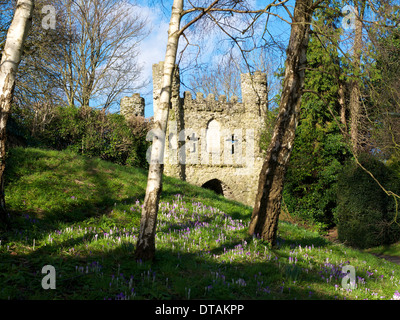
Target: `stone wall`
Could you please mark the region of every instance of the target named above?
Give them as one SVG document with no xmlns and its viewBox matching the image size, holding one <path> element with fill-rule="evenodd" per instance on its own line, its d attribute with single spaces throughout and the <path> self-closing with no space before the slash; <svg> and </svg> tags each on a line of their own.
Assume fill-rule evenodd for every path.
<svg viewBox="0 0 400 320">
<path fill-rule="evenodd" d="M 222 95 L 217 98 L 211 94 L 205 97 L 199 92 L 194 98 L 190 92 L 185 92 L 183 98 L 178 98 L 179 86 L 179 72 L 174 80 L 173 97 L 170 113 L 165 154 L 165 164 L 164 171 L 166 175 L 174 176 L 193 184 L 203 186 L 208 182 L 213 181 L 212 185 L 216 185 L 214 179 L 219 183 L 225 197 L 253 206 L 258 184 L 258 179 L 262 164 L 263 156 L 259 147 L 260 132 L 265 124 L 265 116 L 268 108 L 267 101 L 267 82 L 265 73 L 256 72 L 252 75 L 244 73 L 241 77 L 242 103 L 235 95 L 228 100 L 226 96 Z M 162 63 L 154 66 L 154 70 L 160 70 Z M 155 97 L 160 93 L 156 90 Z M 217 149 L 213 151 L 212 144 Z M 160 81 L 155 79 L 153 74 L 153 81 Z"/>
<path fill-rule="evenodd" d="M 190 92 L 185 92 L 183 97 L 180 97 L 179 76 L 179 71 L 176 67 L 173 83 L 165 150 L 164 171 L 166 175 L 176 177 L 196 185 L 210 187 L 217 191 L 222 192 L 225 197 L 253 206 L 258 184 L 258 179 L 262 164 L 263 158 L 259 145 L 261 131 L 265 124 L 265 116 L 268 109 L 267 82 L 265 73 L 257 72 L 253 74 L 241 74 L 242 103 L 235 96 L 228 99 L 222 95 L 217 98 L 212 95 L 205 97 L 199 92 L 194 98 Z M 153 65 L 153 104 L 156 111 L 161 89 L 163 62 Z"/>
<path fill-rule="evenodd" d="M 139 116 L 144 117 L 145 106 L 145 102 L 144 98 L 139 95 L 141 94 L 136 93 L 129 97 L 125 97 L 121 99 L 120 104 L 120 114 L 126 117 L 127 118 L 131 116 Z"/>
</svg>

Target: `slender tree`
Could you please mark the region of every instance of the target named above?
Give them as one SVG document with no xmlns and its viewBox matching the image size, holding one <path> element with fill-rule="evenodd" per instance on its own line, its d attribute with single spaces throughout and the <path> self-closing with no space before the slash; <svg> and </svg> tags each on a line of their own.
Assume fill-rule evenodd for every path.
<svg viewBox="0 0 400 320">
<path fill-rule="evenodd" d="M 174 0 L 172 10 L 168 34 L 167 48 L 165 58 L 160 99 L 154 114 L 153 137 L 146 193 L 143 206 L 140 227 L 140 231 L 135 255 L 137 259 L 150 260 L 154 258 L 155 250 L 155 234 L 157 222 L 157 216 L 159 205 L 159 201 L 162 189 L 162 184 L 165 137 L 171 100 L 171 88 L 177 53 L 180 35 L 192 24 L 203 16 L 218 3 L 218 0 L 214 0 L 211 5 L 183 27 L 180 26 L 182 17 L 184 14 L 184 0 Z"/>
<path fill-rule="evenodd" d="M 157 222 L 157 215 L 162 185 L 163 165 L 165 134 L 167 126 L 168 117 L 171 94 L 171 88 L 173 75 L 178 47 L 180 26 L 183 9 L 183 0 L 174 0 L 168 34 L 168 40 L 163 72 L 162 87 L 159 104 L 158 105 L 158 110 L 154 110 L 154 123 L 153 132 L 156 133 L 153 139 L 148 177 L 147 185 L 140 226 L 140 231 L 135 255 L 139 259 L 148 260 L 153 258 L 155 253 L 155 234 Z"/>
<path fill-rule="evenodd" d="M 350 134 L 353 153 L 358 154 L 362 147 L 362 140 L 360 132 L 360 124 L 362 111 L 361 98 L 360 77 L 361 61 L 361 57 L 363 42 L 362 43 L 363 24 L 362 20 L 363 20 L 366 3 L 366 1 L 354 1 L 354 11 L 355 16 L 354 27 L 354 38 L 352 54 L 352 62 L 354 70 L 354 75 L 349 84 L 350 100 L 349 106 L 350 112 Z"/>
<path fill-rule="evenodd" d="M 280 109 L 270 144 L 267 150 L 266 156 L 260 174 L 257 193 L 249 229 L 249 234 L 254 235 L 258 235 L 273 245 L 276 243 L 276 238 L 278 222 L 281 206 L 284 178 L 293 146 L 299 116 L 301 99 L 304 82 L 306 62 L 306 55 L 308 44 L 311 20 L 314 9 L 319 2 L 315 3 L 311 0 L 296 0 L 292 22 L 289 43 L 286 54 L 285 73 L 280 104 Z"/>
<path fill-rule="evenodd" d="M 8 216 L 6 208 L 4 189 L 4 178 L 6 154 L 6 129 L 7 121 L 11 108 L 17 70 L 21 60 L 24 41 L 30 29 L 34 4 L 34 0 L 19 0 L 15 11 L 13 19 L 8 31 L 0 64 L 0 219 L 6 222 Z"/>
<path fill-rule="evenodd" d="M 232 55 L 226 55 L 214 65 L 209 64 L 204 68 L 197 68 L 192 76 L 190 80 L 190 87 L 205 94 L 206 97 L 209 94 L 214 94 L 216 97 L 223 93 L 228 98 L 234 96 L 239 96 L 240 90 L 240 67 L 237 62 L 239 58 Z"/>
<path fill-rule="evenodd" d="M 67 98 L 69 105 L 89 106 L 89 104 L 93 105 L 95 99 L 101 98 L 104 102 L 102 106 L 105 110 L 120 100 L 122 95 L 142 87 L 146 81 L 140 81 L 141 69 L 137 62 L 138 46 L 147 34 L 146 21 L 134 6 L 132 1 L 122 0 L 118 1 L 112 0 L 59 0 L 59 14 L 62 18 L 58 22 L 66 31 L 66 44 L 60 47 L 57 54 L 62 58 L 54 61 L 48 67 L 61 75 L 61 87 Z"/>
<path fill-rule="evenodd" d="M 367 76 L 368 82 L 366 82 L 364 95 L 366 96 L 368 104 L 364 110 L 369 120 L 369 144 L 375 149 L 375 154 L 387 160 L 391 159 L 391 162 L 396 162 L 400 155 L 400 49 L 400 29 L 398 17 L 399 13 L 393 5 L 389 2 L 385 7 L 380 8 L 381 12 L 376 12 L 376 21 L 385 22 L 385 26 L 375 23 L 371 27 L 365 26 L 369 41 L 367 49 L 363 52 L 366 57 L 362 60 L 372 61 L 372 63 L 365 63 L 363 67 Z"/>
<path fill-rule="evenodd" d="M 49 124 L 56 114 L 56 106 L 64 104 L 65 96 L 60 84 L 61 76 L 60 72 L 51 67 L 56 64 L 63 65 L 62 56 L 59 54 L 62 47 L 67 46 L 69 41 L 67 39 L 68 33 L 62 22 L 64 18 L 61 13 L 60 6 L 58 0 L 53 0 L 51 6 L 47 6 L 49 0 L 36 0 L 32 18 L 32 25 L 29 34 L 24 43 L 23 59 L 19 65 L 14 94 L 12 118 L 22 121 L 26 129 L 30 129 L 31 134 L 34 136 L 41 131 Z M 52 11 L 45 11 L 50 7 Z"/>
<path fill-rule="evenodd" d="M 172 7 L 172 11 L 168 35 L 167 49 L 165 58 L 162 85 L 160 99 L 154 112 L 154 124 L 152 132 L 153 136 L 150 162 L 146 192 L 142 213 L 140 227 L 140 231 L 135 254 L 137 259 L 150 260 L 154 258 L 155 250 L 155 234 L 157 222 L 157 215 L 162 187 L 162 182 L 165 136 L 167 125 L 171 94 L 171 88 L 179 41 L 180 36 L 190 27 L 201 19 L 206 15 L 219 27 L 221 27 L 216 18 L 211 13 L 231 15 L 233 13 L 250 14 L 261 14 L 267 12 L 272 6 L 276 6 L 288 0 L 283 0 L 280 2 L 274 1 L 261 10 L 250 10 L 244 7 L 237 7 L 246 1 L 227 0 L 223 1 L 217 0 L 210 1 L 209 7 L 202 7 L 193 5 L 190 9 L 184 10 L 184 0 L 174 0 Z M 183 26 L 180 26 L 182 17 L 186 15 L 195 16 Z"/>
</svg>

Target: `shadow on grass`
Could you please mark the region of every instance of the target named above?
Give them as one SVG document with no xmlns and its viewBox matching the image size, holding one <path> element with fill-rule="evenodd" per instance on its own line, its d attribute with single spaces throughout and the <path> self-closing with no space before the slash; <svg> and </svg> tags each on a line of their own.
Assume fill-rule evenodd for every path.
<svg viewBox="0 0 400 320">
<path fill-rule="evenodd" d="M 270 260 L 221 262 L 213 258 L 214 255 L 221 255 L 225 249 L 232 249 L 242 241 L 230 242 L 213 249 L 207 254 L 202 251 L 188 253 L 167 249 L 158 249 L 155 261 L 151 263 L 138 262 L 133 258 L 134 244 L 124 244 L 104 249 L 100 246 L 78 255 L 69 249 L 84 245 L 88 238 L 79 236 L 71 239 L 67 238 L 29 252 L 9 252 L 0 254 L 0 298 L 23 299 L 76 299 L 83 300 L 92 299 L 115 298 L 118 293 L 131 290 L 125 280 L 133 276 L 132 285 L 135 289 L 136 298 L 145 299 L 188 299 L 188 288 L 191 288 L 191 298 L 200 299 L 301 299 L 315 298 L 309 292 L 307 285 L 311 280 L 323 284 L 322 280 L 297 274 L 286 262 Z M 11 228 L 0 236 L 11 244 L 19 242 L 29 248 L 24 239 L 43 239 L 48 236 L 48 232 L 56 230 L 69 223 L 79 223 L 110 214 L 113 207 L 125 205 L 144 198 L 146 175 L 145 171 L 137 171 L 131 183 L 138 183 L 129 196 L 121 196 L 119 182 L 113 180 L 113 169 L 99 166 L 99 161 L 78 156 L 65 157 L 71 161 L 76 157 L 83 161 L 82 168 L 67 168 L 61 163 L 47 163 L 39 160 L 49 156 L 46 152 L 32 150 L 27 154 L 20 154 L 19 161 L 10 166 L 11 181 L 14 185 L 31 170 L 35 172 L 48 172 L 54 169 L 60 177 L 67 177 L 82 171 L 87 175 L 86 180 L 95 187 L 85 190 L 90 195 L 88 200 L 71 201 L 63 202 L 62 208 L 51 208 L 36 212 L 28 212 L 23 209 L 14 209 Z M 211 191 L 194 187 L 173 178 L 165 178 L 162 199 L 170 200 L 177 194 L 184 194 L 186 202 L 194 198 L 205 205 L 216 207 L 235 219 L 247 219 L 251 213 L 250 208 L 216 195 Z M 45 290 L 41 287 L 42 267 L 49 264 L 54 266 L 57 272 L 57 290 Z M 280 246 L 303 245 L 325 245 L 318 239 L 300 239 L 280 240 Z M 292 286 L 290 291 L 282 283 L 288 279 L 298 279 L 304 283 L 300 286 Z M 43 191 L 59 187 L 56 181 L 36 185 Z M 181 228 L 193 226 L 197 221 L 191 221 L 182 225 L 170 224 L 167 228 Z M 91 271 L 90 267 L 95 262 L 103 266 L 97 271 Z M 331 295 L 319 292 L 318 299 L 331 299 Z M 88 267 L 88 273 L 78 271 L 79 267 Z M 122 281 L 120 274 L 126 275 Z M 242 240 L 250 241 L 250 237 Z M 276 256 L 278 251 L 272 251 Z"/>
<path fill-rule="evenodd" d="M 308 246 L 311 247 L 324 247 L 328 245 L 329 241 L 318 235 L 316 235 L 312 237 L 302 238 L 297 238 L 285 239 L 281 237 L 277 237 L 277 244 L 279 248 L 289 247 L 290 249 L 294 249 L 294 248 L 299 246 L 304 247 Z"/>
<path fill-rule="evenodd" d="M 129 183 L 125 180 L 121 182 L 113 178 L 113 164 L 108 168 L 103 168 L 104 162 L 94 159 L 68 154 L 67 158 L 71 161 L 77 157 L 80 162 L 80 168 L 75 168 L 76 172 L 60 163 L 53 165 L 42 160 L 51 158 L 48 151 L 31 149 L 27 150 L 14 150 L 14 156 L 17 160 L 8 167 L 8 176 L 6 192 L 21 192 L 21 188 L 16 190 L 21 184 L 26 183 L 28 192 L 31 190 L 42 197 L 43 207 L 33 209 L 22 205 L 18 205 L 9 209 L 10 217 L 10 224 L 7 229 L 0 225 L 0 239 L 6 239 L 11 242 L 20 240 L 22 232 L 25 236 L 34 237 L 38 240 L 43 239 L 49 231 L 57 230 L 67 224 L 94 221 L 103 216 L 109 216 L 114 207 L 133 205 L 137 199 L 144 199 L 144 187 L 139 183 L 145 175 L 145 171 L 140 169 L 118 168 L 118 173 L 128 174 L 135 170 L 134 178 L 138 181 L 136 185 L 132 187 L 128 196 L 121 196 L 122 183 Z M 54 174 L 60 179 L 50 181 L 33 179 L 28 183 L 21 178 L 34 174 L 48 173 L 54 170 Z M 77 171 L 82 175 L 83 185 L 71 183 L 72 178 Z M 33 164 L 39 164 L 33 168 L 29 170 Z M 34 196 L 25 194 L 29 199 Z M 51 205 L 45 204 L 46 198 Z"/>
<path fill-rule="evenodd" d="M 188 253 L 167 249 L 158 250 L 154 261 L 144 263 L 133 258 L 134 246 L 122 245 L 106 251 L 100 250 L 93 250 L 92 254 L 87 256 L 61 255 L 57 253 L 67 246 L 73 246 L 84 241 L 83 236 L 46 247 L 40 248 L 33 252 L 16 256 L 1 254 L 0 273 L 10 275 L 0 279 L 0 298 L 4 298 L 4 294 L 9 294 L 11 299 L 65 299 L 84 300 L 116 298 L 121 293 L 128 297 L 133 287 L 136 299 L 170 299 L 179 300 L 189 298 L 188 293 L 190 287 L 190 299 L 228 299 L 232 300 L 249 299 L 273 299 L 283 300 L 334 299 L 334 295 L 324 292 L 313 292 L 308 285 L 315 284 L 325 285 L 320 277 L 305 276 L 299 269 L 281 261 L 271 260 L 220 262 L 204 256 L 199 252 Z M 41 268 L 46 265 L 53 265 L 57 273 L 57 290 L 44 290 L 40 284 L 45 275 L 41 273 Z M 237 243 L 230 243 L 213 250 L 212 254 L 222 253 L 224 247 L 234 247 Z M 12 275 L 11 269 L 18 271 L 18 275 Z M 297 281 L 298 285 L 294 285 L 293 281 Z"/>
</svg>

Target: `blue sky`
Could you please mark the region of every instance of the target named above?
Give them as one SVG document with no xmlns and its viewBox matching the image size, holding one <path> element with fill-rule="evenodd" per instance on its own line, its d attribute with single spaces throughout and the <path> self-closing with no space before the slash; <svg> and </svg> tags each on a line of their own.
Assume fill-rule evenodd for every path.
<svg viewBox="0 0 400 320">
<path fill-rule="evenodd" d="M 150 30 L 149 36 L 143 40 L 139 48 L 138 62 L 143 68 L 141 79 L 149 80 L 149 85 L 143 88 L 138 91 L 145 100 L 146 104 L 145 113 L 145 117 L 153 117 L 152 68 L 153 64 L 164 60 L 165 56 L 168 29 L 171 10 L 172 0 L 129 0 L 139 5 L 138 9 L 143 16 L 147 17 Z M 275 71 L 282 66 L 285 58 L 285 49 L 289 40 L 290 30 L 290 25 L 276 16 L 270 15 L 268 19 L 268 33 L 265 37 L 267 41 L 276 41 L 281 44 L 282 50 L 275 50 L 272 55 L 268 55 L 268 58 Z M 196 45 L 201 48 L 202 52 L 201 57 L 197 61 L 201 63 L 207 63 L 218 60 L 224 54 L 223 45 L 219 42 L 221 33 L 218 34 L 215 30 L 201 36 L 197 36 L 189 30 L 186 34 L 192 45 Z M 189 70 L 194 65 L 189 63 L 192 55 L 197 53 L 194 51 L 186 50 L 183 56 L 183 60 L 180 66 L 183 83 L 188 83 L 186 76 L 190 75 Z M 261 0 L 247 0 L 254 5 L 254 9 L 262 9 L 271 1 Z M 286 20 L 291 21 L 285 9 L 280 6 L 272 9 L 273 13 L 278 14 Z M 267 15 L 257 23 L 259 34 L 263 32 Z M 289 0 L 286 5 L 291 13 L 293 11 L 295 0 Z M 186 42 L 181 36 L 180 43 L 181 50 Z M 117 112 L 119 108 L 115 108 L 110 112 Z M 195 23 L 194 28 L 199 28 L 199 24 Z M 182 85 L 181 91 L 187 90 Z M 346 51 L 350 48 L 342 47 Z M 189 46 L 193 49 L 196 46 Z M 259 41 L 258 45 L 263 44 Z M 252 58 L 256 60 L 257 56 Z"/>
<path fill-rule="evenodd" d="M 143 67 L 143 73 L 141 77 L 151 79 L 152 67 L 154 63 L 164 60 L 167 40 L 167 34 L 170 16 L 171 0 L 163 1 L 163 5 L 158 1 L 137 0 L 141 11 L 148 18 L 151 28 L 151 32 L 147 38 L 142 42 L 140 47 L 139 62 Z M 275 39 L 284 43 L 288 40 L 290 32 L 290 26 L 278 18 L 271 16 L 268 25 L 268 29 L 275 38 Z M 201 58 L 205 62 L 210 61 L 217 58 L 213 49 L 218 36 L 216 32 L 210 34 L 207 40 L 207 48 Z M 153 115 L 152 94 L 152 82 L 145 88 L 140 90 L 140 94 L 144 97 L 146 102 L 145 117 L 150 117 Z M 266 0 L 252 0 L 258 9 L 266 6 Z M 289 20 L 286 12 L 282 8 L 278 11 L 275 11 Z M 287 5 L 291 11 L 294 4 L 294 0 L 290 0 Z M 262 27 L 266 24 L 262 21 L 258 24 Z M 282 56 L 280 60 L 275 63 L 282 63 Z M 181 46 L 185 42 L 181 40 L 180 42 Z M 188 37 L 192 36 L 189 31 Z M 187 51 L 187 56 L 191 53 Z M 224 51 L 219 50 L 220 54 Z"/>
</svg>

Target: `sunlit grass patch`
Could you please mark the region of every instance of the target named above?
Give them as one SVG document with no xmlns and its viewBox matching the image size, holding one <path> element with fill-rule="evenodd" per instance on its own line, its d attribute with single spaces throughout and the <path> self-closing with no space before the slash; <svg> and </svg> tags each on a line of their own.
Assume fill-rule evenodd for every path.
<svg viewBox="0 0 400 320">
<path fill-rule="evenodd" d="M 72 153 L 32 149 L 14 149 L 10 155 L 12 160 L 7 181 L 7 201 L 12 214 L 12 227 L 0 236 L 0 299 L 248 299 L 392 299 L 400 289 L 400 266 L 363 252 L 330 242 L 317 233 L 283 221 L 279 223 L 278 246 L 273 248 L 259 238 L 249 236 L 247 232 L 251 214 L 250 207 L 228 200 L 202 189 L 166 176 L 160 203 L 156 239 L 157 254 L 154 262 L 136 261 L 134 256 L 147 176 L 143 170 L 118 166 L 96 159 L 89 159 Z M 57 270 L 57 290 L 44 290 L 41 286 L 41 268 L 49 263 Z M 342 286 L 344 266 L 354 266 L 356 287 L 348 290 Z"/>
</svg>

